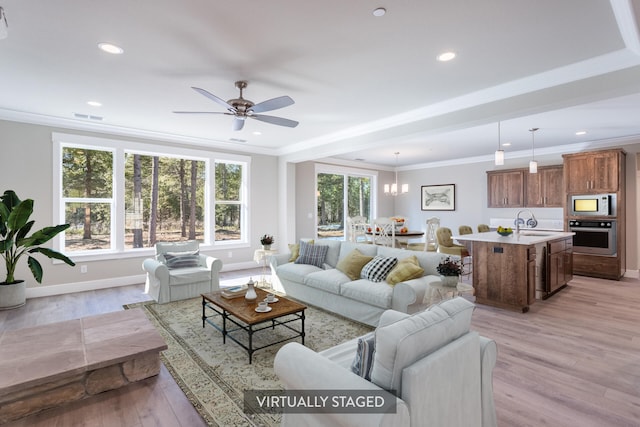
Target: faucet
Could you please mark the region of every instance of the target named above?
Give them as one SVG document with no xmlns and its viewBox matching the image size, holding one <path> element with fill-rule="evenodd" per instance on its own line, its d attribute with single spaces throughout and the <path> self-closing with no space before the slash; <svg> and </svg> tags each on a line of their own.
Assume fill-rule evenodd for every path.
<svg viewBox="0 0 640 427">
<path fill-rule="evenodd" d="M 524 212 L 528 212 L 533 220 L 535 221 L 535 217 L 533 213 L 528 209 L 523 209 L 525 210 L 521 210 L 517 213 L 515 221 L 516 229 L 515 233 L 518 234 L 519 234 L 520 230 L 520 214 Z"/>
</svg>

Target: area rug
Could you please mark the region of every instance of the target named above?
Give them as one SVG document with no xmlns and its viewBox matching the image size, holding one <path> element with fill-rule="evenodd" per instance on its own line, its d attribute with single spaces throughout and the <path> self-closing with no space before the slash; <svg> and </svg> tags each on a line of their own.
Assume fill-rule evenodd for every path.
<svg viewBox="0 0 640 427">
<path fill-rule="evenodd" d="M 264 390 L 283 389 L 273 370 L 273 361 L 276 353 L 285 343 L 255 351 L 251 365 L 246 350 L 230 340 L 223 344 L 221 333 L 208 324 L 203 329 L 201 297 L 167 304 L 158 304 L 149 302 L 126 305 L 125 308 L 141 307 L 166 341 L 168 349 L 161 353 L 161 359 L 179 386 L 205 421 L 211 426 L 277 426 L 280 422 L 280 414 L 244 413 L 244 390 Z M 309 307 L 305 312 L 305 345 L 315 351 L 320 351 L 369 332 L 372 328 L 314 307 Z M 264 334 L 287 334 L 286 328 L 276 328 L 273 332 L 269 330 L 254 334 L 254 340 L 267 339 L 278 341 Z M 301 342 L 299 337 L 291 341 Z"/>
</svg>

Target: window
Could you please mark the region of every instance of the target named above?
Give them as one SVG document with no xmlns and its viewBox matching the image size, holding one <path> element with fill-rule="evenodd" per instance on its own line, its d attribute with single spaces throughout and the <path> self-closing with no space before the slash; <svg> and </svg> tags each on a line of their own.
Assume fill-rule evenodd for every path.
<svg viewBox="0 0 640 427">
<path fill-rule="evenodd" d="M 360 216 L 370 219 L 373 205 L 372 195 L 372 184 L 376 176 L 374 172 L 329 167 L 324 165 L 318 167 L 316 171 L 317 187 L 317 236 L 320 238 L 345 239 L 344 229 L 347 217 Z"/>
<path fill-rule="evenodd" d="M 198 240 L 203 245 L 247 244 L 246 227 L 248 167 L 249 158 L 245 156 L 224 156 L 205 151 L 158 147 L 158 152 L 149 152 L 150 145 L 70 135 L 54 134 L 55 160 L 54 189 L 60 197 L 56 201 L 57 223 L 64 222 L 72 225 L 55 243 L 57 250 L 83 255 L 133 252 L 153 247 L 156 241 Z"/>
</svg>

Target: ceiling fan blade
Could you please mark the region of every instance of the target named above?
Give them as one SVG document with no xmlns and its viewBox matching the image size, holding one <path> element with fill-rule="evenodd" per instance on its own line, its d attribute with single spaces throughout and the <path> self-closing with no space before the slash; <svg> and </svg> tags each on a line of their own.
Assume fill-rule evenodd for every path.
<svg viewBox="0 0 640 427">
<path fill-rule="evenodd" d="M 224 114 L 229 115 L 232 113 L 222 112 L 218 112 L 200 111 L 173 111 L 173 113 L 180 114 Z"/>
<path fill-rule="evenodd" d="M 286 107 L 295 104 L 294 100 L 288 96 L 279 97 L 264 101 L 253 106 L 249 110 L 255 113 L 259 113 L 278 109 Z"/>
<path fill-rule="evenodd" d="M 203 89 L 195 87 L 191 88 L 206 97 L 210 99 L 224 107 L 228 110 L 236 114 L 237 110 L 237 109 L 225 101 L 218 97 Z"/>
<path fill-rule="evenodd" d="M 236 117 L 233 122 L 232 128 L 234 131 L 238 131 L 242 129 L 244 125 L 245 121 L 245 119 L 243 118 Z"/>
<path fill-rule="evenodd" d="M 270 116 L 266 115 L 252 115 L 247 117 L 249 117 L 265 122 L 272 124 L 289 127 L 293 128 L 297 126 L 299 122 L 292 120 L 279 117 Z"/>
</svg>

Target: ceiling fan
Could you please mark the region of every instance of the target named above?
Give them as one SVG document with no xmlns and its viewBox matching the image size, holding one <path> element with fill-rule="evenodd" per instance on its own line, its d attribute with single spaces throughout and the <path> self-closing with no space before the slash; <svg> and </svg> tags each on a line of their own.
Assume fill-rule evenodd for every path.
<svg viewBox="0 0 640 427">
<path fill-rule="evenodd" d="M 300 123 L 293 120 L 273 116 L 258 114 L 264 112 L 283 108 L 294 104 L 294 100 L 288 96 L 283 96 L 271 99 L 255 104 L 251 101 L 243 98 L 243 91 L 248 85 L 248 81 L 236 81 L 235 86 L 239 89 L 240 93 L 238 98 L 226 101 L 214 95 L 206 90 L 196 87 L 192 87 L 192 89 L 226 108 L 228 112 L 183 111 L 174 111 L 174 113 L 183 114 L 219 114 L 232 115 L 235 117 L 232 127 L 234 131 L 238 131 L 242 129 L 247 118 L 250 118 L 276 125 L 290 127 L 295 127 Z"/>
</svg>

